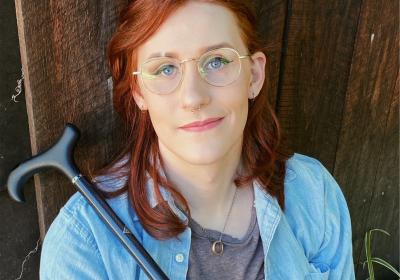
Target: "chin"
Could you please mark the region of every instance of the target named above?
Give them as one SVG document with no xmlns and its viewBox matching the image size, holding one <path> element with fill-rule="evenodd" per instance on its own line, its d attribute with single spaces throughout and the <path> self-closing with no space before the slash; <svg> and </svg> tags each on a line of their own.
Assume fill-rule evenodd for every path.
<svg viewBox="0 0 400 280">
<path fill-rule="evenodd" d="M 186 152 L 188 153 L 182 153 L 182 151 L 178 154 L 180 158 L 189 163 L 195 165 L 209 165 L 216 162 L 224 156 L 223 152 L 220 148 L 220 150 L 215 150 L 211 151 L 211 150 L 206 151 L 205 149 L 201 149 L 203 150 L 198 150 L 195 152 L 194 150 L 188 151 Z"/>
<path fill-rule="evenodd" d="M 219 161 L 219 160 L 223 159 L 232 148 L 233 143 L 224 139 L 215 138 L 210 141 L 196 141 L 198 142 L 190 141 L 171 141 L 173 139 L 168 139 L 169 141 L 159 141 L 160 145 L 161 152 L 164 151 L 164 155 L 168 157 L 168 154 L 173 157 L 179 158 L 180 160 L 189 164 L 196 165 L 209 165 Z M 179 142 L 179 146 L 177 143 Z"/>
</svg>

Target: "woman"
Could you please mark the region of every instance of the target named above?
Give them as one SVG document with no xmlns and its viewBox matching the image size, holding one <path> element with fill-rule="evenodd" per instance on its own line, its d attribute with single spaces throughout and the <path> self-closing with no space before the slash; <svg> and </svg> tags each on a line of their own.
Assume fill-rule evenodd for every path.
<svg viewBox="0 0 400 280">
<path fill-rule="evenodd" d="M 299 154 L 284 153 L 277 120 L 267 101 L 266 82 L 266 57 L 259 39 L 256 35 L 254 15 L 243 1 L 160 1 L 141 0 L 131 2 L 121 14 L 120 24 L 109 45 L 109 61 L 114 84 L 114 105 L 126 124 L 127 144 L 117 159 L 91 178 L 108 198 L 108 203 L 140 241 L 170 279 L 354 279 L 350 218 L 345 199 L 337 183 L 318 160 Z M 99 218 L 80 194 L 76 192 L 61 210 L 45 237 L 42 252 L 40 273 L 41 279 L 147 279 L 143 272 Z"/>
</svg>

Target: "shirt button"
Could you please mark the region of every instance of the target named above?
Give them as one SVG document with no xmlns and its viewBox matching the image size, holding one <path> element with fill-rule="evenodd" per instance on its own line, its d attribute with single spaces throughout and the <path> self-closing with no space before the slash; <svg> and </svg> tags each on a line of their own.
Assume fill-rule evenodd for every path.
<svg viewBox="0 0 400 280">
<path fill-rule="evenodd" d="M 176 253 L 175 260 L 180 263 L 183 262 L 184 258 L 184 255 L 181 253 L 177 254 Z"/>
</svg>

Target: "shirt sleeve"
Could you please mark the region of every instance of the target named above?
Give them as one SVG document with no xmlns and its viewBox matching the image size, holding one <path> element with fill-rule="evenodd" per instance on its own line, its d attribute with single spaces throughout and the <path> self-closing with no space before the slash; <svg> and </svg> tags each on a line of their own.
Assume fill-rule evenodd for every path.
<svg viewBox="0 0 400 280">
<path fill-rule="evenodd" d="M 352 233 L 350 216 L 347 204 L 344 196 L 339 186 L 333 177 L 325 167 L 320 163 L 322 169 L 324 186 L 324 214 L 325 226 L 324 237 L 319 252 L 310 260 L 312 265 L 322 271 L 327 271 L 328 279 L 355 279 L 352 248 Z M 311 274 L 309 279 L 313 279 Z"/>
<path fill-rule="evenodd" d="M 93 236 L 81 223 L 68 213 L 68 210 L 62 209 L 51 225 L 44 239 L 41 254 L 39 275 L 41 280 L 78 279 L 84 280 L 87 279 L 108 279 L 102 259 Z"/>
</svg>

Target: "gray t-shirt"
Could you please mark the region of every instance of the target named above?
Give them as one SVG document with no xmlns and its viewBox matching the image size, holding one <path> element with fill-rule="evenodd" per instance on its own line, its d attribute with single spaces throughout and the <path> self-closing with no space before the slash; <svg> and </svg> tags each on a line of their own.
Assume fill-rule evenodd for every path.
<svg viewBox="0 0 400 280">
<path fill-rule="evenodd" d="M 189 260 L 189 266 L 187 275 L 187 279 L 205 279 L 209 280 L 214 279 L 225 279 L 234 280 L 232 279 L 260 280 L 264 280 L 264 255 L 262 241 L 260 237 L 255 208 L 253 205 L 250 225 L 244 237 L 240 239 L 235 238 L 230 235 L 223 234 L 221 239 L 224 244 L 223 256 L 214 255 L 211 251 L 212 242 L 219 239 L 221 232 L 209 229 L 204 229 L 194 220 L 189 221 L 189 225 L 192 230 L 192 236 Z"/>
</svg>

